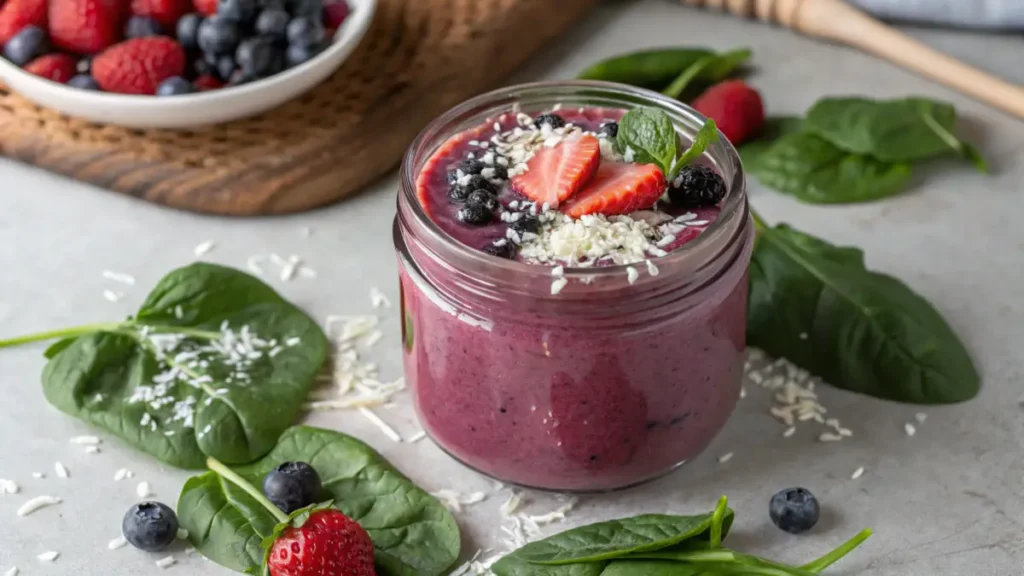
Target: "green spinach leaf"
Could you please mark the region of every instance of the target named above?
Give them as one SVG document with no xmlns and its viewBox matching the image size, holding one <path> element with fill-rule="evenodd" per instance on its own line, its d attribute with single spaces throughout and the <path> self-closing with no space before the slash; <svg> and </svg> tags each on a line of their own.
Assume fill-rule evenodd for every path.
<svg viewBox="0 0 1024 576">
<path fill-rule="evenodd" d="M 635 52 L 617 56 L 603 60 L 582 71 L 579 75 L 580 79 L 598 80 L 615 82 L 657 90 L 661 90 L 667 86 L 680 74 L 702 59 L 715 54 L 712 50 L 693 48 L 665 48 Z"/>
<path fill-rule="evenodd" d="M 714 521 L 713 513 L 693 516 L 675 516 L 656 514 L 649 514 L 634 517 L 597 523 L 573 529 L 526 545 L 513 553 L 518 559 L 537 564 L 565 564 L 613 559 L 635 553 L 655 551 L 674 546 L 689 539 L 708 538 Z M 722 534 L 727 533 L 733 518 L 733 512 L 727 509 L 722 516 Z"/>
<path fill-rule="evenodd" d="M 748 342 L 774 356 L 786 358 L 836 386 L 872 396 L 911 403 L 951 403 L 971 399 L 979 391 L 979 377 L 967 350 L 940 314 L 930 304 L 897 279 L 865 268 L 861 250 L 837 247 L 783 225 L 768 227 L 758 219 L 758 236 L 750 269 L 750 287 L 748 321 Z"/>
<path fill-rule="evenodd" d="M 766 119 L 765 124 L 756 138 L 739 146 L 738 151 L 743 163 L 748 170 L 752 165 L 782 137 L 791 134 L 801 132 L 803 125 L 803 118 L 791 116 L 773 117 Z"/>
<path fill-rule="evenodd" d="M 706 565 L 657 560 L 617 560 L 612 562 L 601 572 L 601 576 L 699 576 L 708 574 Z"/>
<path fill-rule="evenodd" d="M 668 180 L 674 179 L 683 168 L 701 156 L 712 144 L 718 140 L 719 134 L 716 123 L 712 119 L 708 119 L 698 132 L 691 146 L 672 164 L 671 173 L 666 176 Z"/>
<path fill-rule="evenodd" d="M 521 559 L 512 554 L 504 557 L 491 567 L 491 571 L 498 576 L 602 576 L 607 563 L 603 561 L 561 565 L 550 565 L 534 564 Z"/>
<path fill-rule="evenodd" d="M 281 433 L 292 424 L 327 354 L 326 338 L 314 321 L 258 279 L 233 269 L 200 262 L 171 272 L 158 283 L 133 320 L 88 326 L 40 335 L 48 338 L 68 336 L 45 351 L 50 360 L 43 371 L 43 389 L 48 400 L 59 409 L 109 431 L 135 447 L 172 465 L 185 468 L 201 468 L 207 455 L 229 463 L 251 462 L 272 449 Z M 16 340 L 31 341 L 35 336 Z"/>
<path fill-rule="evenodd" d="M 884 162 L 865 155 L 848 153 L 817 136 L 802 131 L 783 136 L 748 165 L 747 169 L 765 185 L 791 195 L 803 201 L 813 203 L 847 203 L 871 201 L 897 194 L 905 188 L 911 178 L 910 165 Z"/>
<path fill-rule="evenodd" d="M 285 461 L 302 461 L 311 464 L 321 477 L 325 492 L 324 497 L 367 530 L 375 545 L 375 559 L 381 576 L 435 576 L 443 574 L 458 559 L 461 543 L 458 527 L 453 517 L 443 505 L 403 476 L 373 449 L 355 438 L 332 431 L 297 425 L 284 433 L 276 448 L 259 461 L 233 470 L 247 482 L 259 486 L 268 472 Z M 178 514 L 183 527 L 189 530 L 190 540 L 208 558 L 230 568 L 242 571 L 260 566 L 263 556 L 259 543 L 271 534 L 277 522 L 256 508 L 258 503 L 212 471 L 189 480 L 179 499 Z"/>
<path fill-rule="evenodd" d="M 670 117 L 662 110 L 649 107 L 637 107 L 627 112 L 620 121 L 616 142 L 617 149 L 628 157 L 632 154 L 632 160 L 639 164 L 656 164 L 667 176 L 676 158 L 678 143 L 678 136 Z"/>
<path fill-rule="evenodd" d="M 878 101 L 865 98 L 827 98 L 817 102 L 808 112 L 805 128 L 846 151 L 870 156 L 885 162 L 905 162 L 925 159 L 953 152 L 971 161 L 982 171 L 987 171 L 987 166 L 976 150 L 955 135 L 956 113 L 952 104 L 921 98 L 909 98 L 896 100 Z"/>
<path fill-rule="evenodd" d="M 703 57 L 682 71 L 679 75 L 662 93 L 672 98 L 682 99 L 693 90 L 688 90 L 695 84 L 707 85 L 719 82 L 729 77 L 744 63 L 751 57 L 752 53 L 749 49 L 740 49 L 721 54 L 714 54 Z"/>
</svg>

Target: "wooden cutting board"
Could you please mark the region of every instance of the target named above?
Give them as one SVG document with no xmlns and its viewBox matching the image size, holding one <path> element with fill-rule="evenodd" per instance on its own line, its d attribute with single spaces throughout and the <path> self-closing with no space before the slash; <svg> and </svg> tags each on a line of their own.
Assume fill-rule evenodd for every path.
<svg viewBox="0 0 1024 576">
<path fill-rule="evenodd" d="M 375 18 L 360 46 L 333 77 L 304 96 L 262 116 L 194 131 L 140 131 L 86 123 L 37 107 L 0 86 L 0 153 L 13 159 L 138 198 L 184 210 L 227 215 L 279 214 L 307 210 L 349 197 L 397 165 L 410 141 L 432 118 L 466 98 L 501 85 L 520 64 L 586 14 L 597 0 L 558 0 L 556 10 L 551 0 L 380 0 Z"/>
</svg>

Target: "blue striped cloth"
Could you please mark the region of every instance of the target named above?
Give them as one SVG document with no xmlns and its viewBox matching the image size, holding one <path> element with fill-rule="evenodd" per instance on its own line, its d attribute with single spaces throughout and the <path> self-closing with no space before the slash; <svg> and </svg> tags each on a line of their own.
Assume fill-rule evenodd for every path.
<svg viewBox="0 0 1024 576">
<path fill-rule="evenodd" d="M 1024 0 L 847 0 L 880 18 L 900 20 L 926 22 L 953 26 L 1015 30 L 1024 30 Z"/>
</svg>

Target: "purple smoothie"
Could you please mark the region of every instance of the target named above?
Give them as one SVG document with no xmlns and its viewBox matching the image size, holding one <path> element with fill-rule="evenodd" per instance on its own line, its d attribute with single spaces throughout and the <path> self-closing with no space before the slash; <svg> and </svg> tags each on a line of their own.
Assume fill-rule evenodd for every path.
<svg viewBox="0 0 1024 576">
<path fill-rule="evenodd" d="M 697 286 L 665 291 L 669 273 L 595 294 L 591 312 L 575 313 L 543 293 L 536 299 L 479 297 L 485 290 L 466 289 L 474 275 L 430 256 L 415 243 L 399 240 L 406 377 L 423 427 L 440 446 L 466 465 L 498 479 L 535 488 L 576 491 L 608 490 L 635 484 L 661 475 L 699 454 L 724 425 L 738 401 L 745 341 L 747 284 L 746 267 L 752 236 L 746 229 L 717 270 Z M 469 154 L 480 155 L 479 143 L 497 130 L 507 131 L 516 125 L 516 116 L 508 112 L 445 140 L 424 162 L 416 178 L 416 196 L 429 217 L 452 241 L 480 250 L 506 237 L 507 221 L 469 227 L 454 217 L 458 208 L 449 201 L 450 174 Z M 706 224 L 682 228 L 663 249 L 670 254 L 697 238 L 719 214 L 720 207 L 682 210 L 659 204 L 653 216 L 670 219 L 691 213 Z M 595 133 L 605 121 L 621 119 L 624 110 L 590 108 L 558 112 L 569 122 Z M 502 210 L 522 199 L 507 184 L 498 188 Z M 568 297 L 587 302 L 586 285 L 575 285 Z"/>
</svg>

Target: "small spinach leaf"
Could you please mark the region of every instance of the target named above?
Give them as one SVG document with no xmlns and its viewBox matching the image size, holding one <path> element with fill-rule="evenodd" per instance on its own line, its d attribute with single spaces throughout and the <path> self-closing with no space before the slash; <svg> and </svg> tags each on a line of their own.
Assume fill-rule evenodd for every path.
<svg viewBox="0 0 1024 576">
<path fill-rule="evenodd" d="M 656 164 L 667 176 L 676 157 L 678 146 L 678 136 L 671 119 L 663 110 L 649 107 L 637 107 L 627 112 L 620 121 L 616 141 L 616 145 L 619 151 L 629 157 L 631 152 L 633 161 L 639 164 Z"/>
<path fill-rule="evenodd" d="M 887 163 L 864 155 L 845 152 L 820 137 L 805 132 L 797 132 L 783 136 L 768 149 L 760 154 L 747 168 L 765 185 L 791 195 L 803 201 L 813 203 L 847 203 L 871 201 L 897 194 L 905 188 L 909 181 L 911 173 L 909 165 L 901 163 Z"/>
<path fill-rule="evenodd" d="M 281 433 L 292 424 L 327 354 L 326 337 L 314 321 L 259 280 L 238 270 L 201 262 L 169 273 L 157 284 L 133 320 L 63 332 L 78 338 L 59 341 L 46 351 L 51 357 L 43 372 L 43 389 L 48 400 L 60 410 L 103 428 L 137 448 L 177 467 L 202 468 L 208 455 L 228 463 L 250 462 L 271 451 Z"/>
<path fill-rule="evenodd" d="M 906 162 L 929 158 L 952 152 L 970 160 L 984 172 L 988 168 L 975 149 L 955 136 L 956 112 L 951 104 L 923 98 L 911 98 L 883 101 L 878 101 L 865 98 L 827 98 L 817 102 L 808 112 L 805 128 L 846 151 L 871 156 L 885 162 Z"/>
<path fill-rule="evenodd" d="M 663 89 L 684 71 L 703 58 L 714 55 L 713 50 L 690 48 L 666 48 L 640 51 L 617 56 L 600 61 L 584 70 L 579 75 L 580 79 L 609 81 L 658 90 Z"/>
<path fill-rule="evenodd" d="M 979 390 L 979 376 L 965 347 L 936 309 L 900 281 L 888 275 L 866 270 L 860 250 L 837 247 L 783 225 L 769 228 L 758 220 L 758 236 L 751 264 L 748 322 L 748 342 L 776 357 L 784 357 L 838 387 L 881 398 L 914 403 L 949 403 L 971 399 Z"/>
<path fill-rule="evenodd" d="M 713 513 L 693 516 L 675 516 L 656 514 L 648 514 L 617 520 L 606 521 L 577 528 L 526 545 L 513 553 L 517 558 L 531 563 L 556 565 L 613 559 L 635 553 L 661 550 L 691 539 L 708 537 L 714 520 Z M 722 534 L 727 533 L 733 518 L 733 511 L 726 509 L 722 517 Z"/>
<path fill-rule="evenodd" d="M 714 120 L 708 119 L 698 132 L 689 148 L 673 163 L 671 172 L 667 177 L 668 180 L 672 180 L 686 166 L 701 156 L 712 144 L 718 140 L 719 134 L 717 126 Z"/>
<path fill-rule="evenodd" d="M 331 431 L 297 425 L 285 432 L 274 450 L 258 462 L 233 470 L 247 482 L 259 487 L 268 472 L 285 461 L 302 461 L 311 464 L 321 477 L 326 498 L 332 499 L 337 507 L 367 530 L 375 546 L 375 558 L 380 576 L 437 576 L 444 573 L 458 558 L 461 542 L 456 521 L 443 505 L 403 476 L 372 448 L 352 437 Z M 179 500 L 178 513 L 182 526 L 189 530 L 192 543 L 208 558 L 236 570 L 258 569 L 263 558 L 259 543 L 271 534 L 277 522 L 268 520 L 253 507 L 259 504 L 212 471 L 189 480 Z"/>
<path fill-rule="evenodd" d="M 802 131 L 803 121 L 802 117 L 787 116 L 785 117 L 774 117 L 766 119 L 765 124 L 756 138 L 739 146 L 738 151 L 743 163 L 748 169 L 768 150 L 782 137 L 791 134 Z"/>
</svg>

